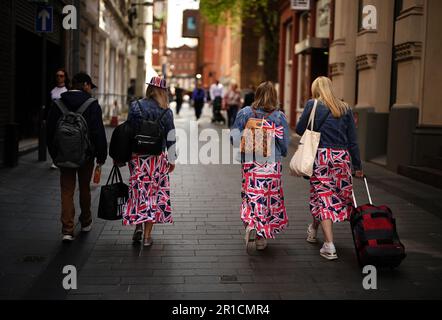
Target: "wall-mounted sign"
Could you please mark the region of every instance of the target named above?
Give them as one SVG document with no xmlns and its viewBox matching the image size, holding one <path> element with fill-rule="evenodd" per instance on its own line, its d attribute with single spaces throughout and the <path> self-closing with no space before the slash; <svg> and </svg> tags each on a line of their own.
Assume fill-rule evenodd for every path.
<svg viewBox="0 0 442 320">
<path fill-rule="evenodd" d="M 183 13 L 183 37 L 192 38 L 198 38 L 199 36 L 199 11 L 197 10 L 185 10 Z"/>
<path fill-rule="evenodd" d="M 317 2 L 316 15 L 316 37 L 319 38 L 329 38 L 330 36 L 331 14 L 330 15 L 331 9 L 331 1 L 329 0 L 320 0 Z"/>
<path fill-rule="evenodd" d="M 291 0 L 291 6 L 292 10 L 300 10 L 298 11 L 310 10 L 310 0 Z"/>
</svg>

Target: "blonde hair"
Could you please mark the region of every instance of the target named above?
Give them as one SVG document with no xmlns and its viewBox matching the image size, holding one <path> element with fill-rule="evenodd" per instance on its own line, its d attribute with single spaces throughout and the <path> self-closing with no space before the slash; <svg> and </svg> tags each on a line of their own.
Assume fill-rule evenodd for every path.
<svg viewBox="0 0 442 320">
<path fill-rule="evenodd" d="M 272 82 L 268 81 L 260 84 L 256 91 L 255 100 L 252 105 L 252 108 L 255 109 L 263 107 L 265 111 L 269 112 L 277 109 L 277 93 L 275 88 Z"/>
<path fill-rule="evenodd" d="M 326 77 L 319 77 L 312 83 L 312 95 L 314 99 L 317 99 L 324 103 L 330 110 L 332 114 L 335 118 L 339 118 L 345 115 L 349 109 L 348 104 L 342 101 L 335 96 L 333 91 L 332 84 L 331 80 Z"/>
<path fill-rule="evenodd" d="M 168 97 L 168 93 L 166 89 L 159 88 L 151 85 L 149 85 L 146 90 L 146 99 L 153 99 L 158 103 L 160 107 L 164 109 L 168 109 L 169 108 Z"/>
</svg>

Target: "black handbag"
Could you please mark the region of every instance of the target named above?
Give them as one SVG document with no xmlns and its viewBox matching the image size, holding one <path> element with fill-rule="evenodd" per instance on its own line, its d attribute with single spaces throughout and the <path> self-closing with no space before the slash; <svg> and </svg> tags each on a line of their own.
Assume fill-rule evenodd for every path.
<svg viewBox="0 0 442 320">
<path fill-rule="evenodd" d="M 129 195 L 129 187 L 124 183 L 118 166 L 113 166 L 107 181 L 106 185 L 102 186 L 101 188 L 98 211 L 98 218 L 106 220 L 118 220 L 122 219 L 124 207 L 128 199 Z"/>
<path fill-rule="evenodd" d="M 132 141 L 134 137 L 134 130 L 131 124 L 127 121 L 126 121 L 115 128 L 112 134 L 109 150 L 109 154 L 112 159 L 116 161 L 121 163 L 125 163 L 131 160 L 132 154 Z"/>
</svg>

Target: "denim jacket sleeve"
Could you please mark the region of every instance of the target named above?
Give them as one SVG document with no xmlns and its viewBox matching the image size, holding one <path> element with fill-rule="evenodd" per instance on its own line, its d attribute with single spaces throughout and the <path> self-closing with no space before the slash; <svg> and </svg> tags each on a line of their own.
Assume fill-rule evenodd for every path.
<svg viewBox="0 0 442 320">
<path fill-rule="evenodd" d="M 356 170 L 361 170 L 362 166 L 360 156 L 360 152 L 358 144 L 356 128 L 355 126 L 353 113 L 351 110 L 347 113 L 346 118 L 348 122 L 347 125 L 347 130 L 348 148 L 352 161 L 353 169 Z"/>
<path fill-rule="evenodd" d="M 301 136 L 304 134 L 307 128 L 310 115 L 311 112 L 314 104 L 314 102 L 313 100 L 309 100 L 306 104 L 304 110 L 298 123 L 296 127 L 296 133 Z"/>
<path fill-rule="evenodd" d="M 242 133 L 245 127 L 247 121 L 249 117 L 248 112 L 250 108 L 246 107 L 246 108 L 241 109 L 238 113 L 234 123 L 231 129 L 230 136 L 231 140 L 231 144 L 235 147 L 240 147 Z"/>
<path fill-rule="evenodd" d="M 290 141 L 290 137 L 289 128 L 287 120 L 286 115 L 280 111 L 279 114 L 280 124 L 283 128 L 284 132 L 282 140 L 281 138 L 276 137 L 276 143 L 280 150 L 281 154 L 282 157 L 286 157 L 288 153 L 288 148 Z"/>
</svg>

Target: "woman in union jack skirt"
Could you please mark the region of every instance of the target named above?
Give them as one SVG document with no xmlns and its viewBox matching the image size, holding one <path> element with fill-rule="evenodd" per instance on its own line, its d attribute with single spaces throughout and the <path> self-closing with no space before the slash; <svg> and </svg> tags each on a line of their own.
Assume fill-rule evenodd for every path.
<svg viewBox="0 0 442 320">
<path fill-rule="evenodd" d="M 132 239 L 136 242 L 141 241 L 144 227 L 144 246 L 151 246 L 153 242 L 151 235 L 153 225 L 157 223 L 173 223 L 170 199 L 170 191 L 169 174 L 174 170 L 176 157 L 175 148 L 175 136 L 173 114 L 168 105 L 168 93 L 165 80 L 158 77 L 153 77 L 148 85 L 146 92 L 146 98 L 133 103 L 130 108 L 127 120 L 136 128 L 143 119 L 154 121 L 160 118 L 160 126 L 164 129 L 163 154 L 156 156 L 151 156 L 136 154 L 132 154 L 132 158 L 129 164 L 130 175 L 129 186 L 129 198 L 125 206 L 125 210 L 123 214 L 123 225 L 137 225 Z"/>
<path fill-rule="evenodd" d="M 244 148 L 241 152 L 242 174 L 242 193 L 241 218 L 246 230 L 245 240 L 248 254 L 256 250 L 264 250 L 267 246 L 267 239 L 272 239 L 288 225 L 288 220 L 284 203 L 284 196 L 282 182 L 282 167 L 281 162 L 282 158 L 287 156 L 289 140 L 289 131 L 286 117 L 282 111 L 278 110 L 277 95 L 274 85 L 270 82 L 264 82 L 257 89 L 254 103 L 240 110 L 231 129 L 231 141 L 234 146 Z M 252 123 L 258 124 L 261 130 L 255 130 L 253 138 L 248 136 L 249 128 Z M 258 153 L 258 145 L 267 141 L 267 136 L 270 142 L 266 144 Z M 247 152 L 249 144 L 253 144 L 253 152 Z M 264 137 L 258 138 L 258 132 L 265 132 Z"/>
<path fill-rule="evenodd" d="M 314 165 L 314 172 L 310 180 L 310 208 L 313 219 L 313 223 L 308 226 L 307 235 L 307 241 L 311 243 L 317 243 L 317 230 L 321 224 L 325 240 L 320 252 L 321 256 L 329 260 L 334 260 L 338 258 L 333 240 L 333 233 L 332 228 L 333 224 L 348 220 L 352 212 L 352 194 L 353 188 L 352 169 L 356 171 L 356 177 L 363 177 L 361 162 L 353 114 L 349 106 L 334 95 L 331 80 L 325 77 L 319 77 L 312 83 L 312 97 L 318 101 L 315 115 L 314 130 L 321 133 L 319 147 Z M 306 105 L 296 129 L 297 134 L 302 136 L 306 130 L 315 100 L 309 100 Z"/>
</svg>

